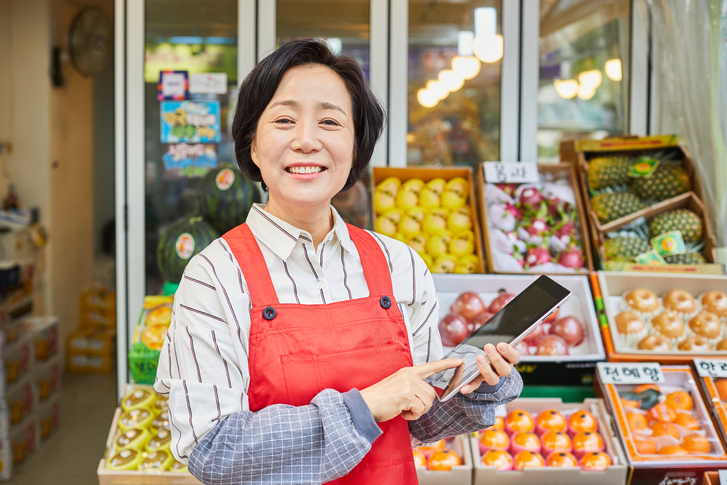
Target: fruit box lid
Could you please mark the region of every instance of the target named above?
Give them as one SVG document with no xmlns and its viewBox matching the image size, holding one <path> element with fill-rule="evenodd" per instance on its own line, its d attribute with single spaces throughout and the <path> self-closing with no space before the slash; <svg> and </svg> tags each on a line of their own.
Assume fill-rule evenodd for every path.
<svg viewBox="0 0 727 485">
<path fill-rule="evenodd" d="M 560 316 L 573 315 L 582 322 L 585 335 L 584 342 L 576 347 L 571 347 L 569 355 L 553 356 L 523 355 L 520 363 L 571 362 L 594 362 L 604 360 L 606 356 L 587 275 L 548 275 L 552 279 L 572 292 L 571 296 L 560 309 Z M 526 274 L 522 275 L 448 275 L 432 274 L 439 299 L 440 319 L 448 313 L 451 305 L 461 293 L 468 291 L 476 291 L 487 305 L 496 297 L 500 288 L 516 294 L 521 292 L 539 277 L 539 275 Z"/>
<path fill-rule="evenodd" d="M 665 382 L 657 385 L 663 394 L 686 390 L 691 396 L 693 404 L 694 413 L 701 427 L 697 432 L 706 438 L 711 446 L 711 453 L 691 453 L 687 455 L 649 454 L 640 454 L 637 450 L 627 419 L 627 412 L 641 412 L 624 404 L 620 392 L 632 391 L 638 386 L 633 384 L 604 384 L 597 373 L 598 384 L 606 402 L 614 417 L 617 430 L 630 465 L 637 468 L 671 467 L 709 464 L 714 466 L 721 465 L 727 465 L 727 456 L 696 383 L 696 376 L 692 372 L 689 366 L 662 366 L 661 370 L 664 376 Z M 683 443 L 676 438 L 664 433 L 661 447 Z M 682 437 L 693 432 L 673 425 Z M 628 406 L 633 411 L 626 411 Z"/>
<path fill-rule="evenodd" d="M 679 145 L 679 139 L 677 135 L 660 135 L 643 137 L 629 136 L 607 138 L 600 140 L 576 140 L 563 142 L 565 143 L 571 143 L 574 151 L 589 152 L 604 152 L 634 150 L 645 149 L 655 149 L 669 147 L 674 147 Z"/>
</svg>

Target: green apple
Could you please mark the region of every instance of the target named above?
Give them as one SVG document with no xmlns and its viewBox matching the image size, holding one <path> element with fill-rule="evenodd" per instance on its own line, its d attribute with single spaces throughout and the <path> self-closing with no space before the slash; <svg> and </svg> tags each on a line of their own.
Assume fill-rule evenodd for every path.
<svg viewBox="0 0 727 485">
<path fill-rule="evenodd" d="M 441 197 L 440 201 L 441 205 L 445 208 L 453 211 L 465 206 L 466 202 L 466 197 L 460 193 L 454 190 L 449 189 L 445 189 Z"/>
<path fill-rule="evenodd" d="M 438 208 L 440 205 L 440 194 L 436 192 L 428 187 L 424 187 L 420 193 L 419 200 L 419 205 L 424 208 Z"/>
<path fill-rule="evenodd" d="M 424 235 L 418 234 L 408 239 L 407 244 L 418 253 L 422 254 L 426 253 L 425 246 L 427 241 Z"/>
<path fill-rule="evenodd" d="M 442 256 L 435 259 L 434 265 L 431 270 L 434 273 L 452 273 L 456 267 L 457 261 L 453 256 L 446 255 L 448 256 Z"/>
<path fill-rule="evenodd" d="M 374 195 L 374 201 L 375 211 L 377 215 L 382 214 L 396 207 L 396 197 L 389 192 L 383 191 L 376 191 Z"/>
<path fill-rule="evenodd" d="M 449 253 L 458 258 L 464 256 L 474 253 L 475 247 L 473 233 L 470 231 L 466 231 L 454 235 L 448 246 Z"/>
<path fill-rule="evenodd" d="M 455 211 L 451 212 L 448 217 L 448 229 L 455 233 L 462 232 L 468 230 L 472 228 L 472 221 L 469 208 L 467 207 L 461 207 Z"/>
<path fill-rule="evenodd" d="M 394 177 L 388 177 L 376 186 L 376 191 L 385 191 L 395 196 L 398 192 L 401 186 L 401 182 L 398 178 Z"/>
<path fill-rule="evenodd" d="M 449 243 L 451 242 L 452 236 L 449 231 L 445 231 L 437 235 L 432 235 L 427 238 L 426 245 L 426 252 L 435 258 L 447 255 Z"/>
<path fill-rule="evenodd" d="M 427 212 L 422 222 L 422 227 L 425 233 L 432 235 L 436 235 L 446 231 L 447 223 L 448 211 L 441 209 L 433 209 Z"/>
</svg>

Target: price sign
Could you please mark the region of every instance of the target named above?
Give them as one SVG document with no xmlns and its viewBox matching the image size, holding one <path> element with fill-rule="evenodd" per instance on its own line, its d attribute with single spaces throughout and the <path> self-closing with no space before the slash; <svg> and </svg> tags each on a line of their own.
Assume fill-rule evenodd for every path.
<svg viewBox="0 0 727 485">
<path fill-rule="evenodd" d="M 540 178 L 536 163 L 528 162 L 507 163 L 501 162 L 484 162 L 484 171 L 485 181 L 489 183 L 515 183 L 519 184 L 524 183 L 540 183 Z"/>
<path fill-rule="evenodd" d="M 727 378 L 727 360 L 712 360 L 694 359 L 695 364 L 699 376 L 703 377 L 722 378 Z"/>
<path fill-rule="evenodd" d="M 658 363 L 606 363 L 597 363 L 600 380 L 605 384 L 633 384 L 662 383 L 666 381 Z"/>
<path fill-rule="evenodd" d="M 727 470 L 718 470 L 719 485 L 727 485 Z"/>
</svg>

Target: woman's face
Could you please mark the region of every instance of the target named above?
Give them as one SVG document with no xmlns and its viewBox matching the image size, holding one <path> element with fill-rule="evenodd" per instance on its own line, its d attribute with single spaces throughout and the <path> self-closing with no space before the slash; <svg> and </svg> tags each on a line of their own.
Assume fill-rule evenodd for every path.
<svg viewBox="0 0 727 485">
<path fill-rule="evenodd" d="M 354 133 L 350 97 L 342 78 L 328 67 L 316 65 L 293 67 L 285 73 L 275 94 L 258 121 L 257 131 L 251 146 L 252 161 L 260 168 L 264 182 L 268 186 L 271 201 L 295 210 L 328 206 L 330 199 L 342 189 L 347 180 L 352 166 L 354 146 Z"/>
</svg>

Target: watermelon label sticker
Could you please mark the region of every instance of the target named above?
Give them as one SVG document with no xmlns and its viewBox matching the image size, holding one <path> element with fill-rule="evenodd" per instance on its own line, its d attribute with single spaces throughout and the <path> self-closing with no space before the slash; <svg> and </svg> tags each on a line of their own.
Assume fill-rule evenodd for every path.
<svg viewBox="0 0 727 485">
<path fill-rule="evenodd" d="M 219 171 L 216 177 L 216 185 L 219 190 L 224 191 L 228 190 L 233 184 L 235 180 L 235 174 L 230 168 L 226 168 Z"/>
<path fill-rule="evenodd" d="M 632 178 L 640 178 L 649 179 L 653 174 L 656 170 L 660 163 L 660 161 L 656 159 L 648 157 L 640 157 L 635 165 L 630 168 L 628 175 Z"/>
<path fill-rule="evenodd" d="M 194 239 L 192 235 L 188 233 L 182 233 L 177 239 L 175 246 L 176 252 L 179 258 L 186 260 L 190 258 L 193 254 L 195 247 L 195 243 Z"/>
<path fill-rule="evenodd" d="M 682 232 L 677 230 L 662 234 L 650 240 L 651 245 L 661 256 L 665 256 L 675 254 L 681 254 L 686 253 L 686 246 L 683 240 Z"/>
</svg>

